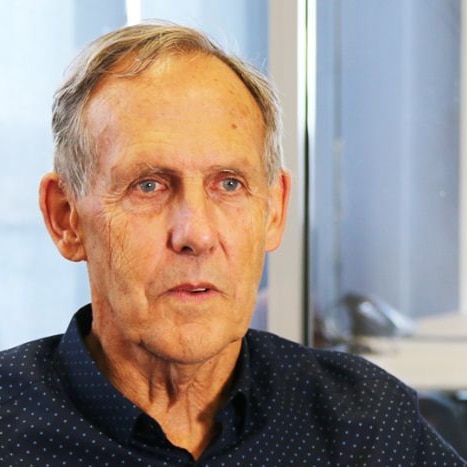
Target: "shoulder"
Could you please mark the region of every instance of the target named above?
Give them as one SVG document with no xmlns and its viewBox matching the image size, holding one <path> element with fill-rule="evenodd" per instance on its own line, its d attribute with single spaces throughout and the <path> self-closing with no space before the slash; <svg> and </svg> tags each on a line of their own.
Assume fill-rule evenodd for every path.
<svg viewBox="0 0 467 467">
<path fill-rule="evenodd" d="M 55 351 L 58 345 L 61 336 L 53 336 L 29 342 L 13 348 L 6 350 L 0 352 L 0 406 L 12 399 L 32 386 L 47 379 L 52 370 Z"/>
<path fill-rule="evenodd" d="M 442 442 L 421 417 L 418 408 L 416 392 L 387 372 L 361 357 L 342 352 L 309 348 L 286 340 L 274 335 L 257 331 L 248 331 L 247 338 L 251 378 L 255 399 L 264 402 L 265 410 L 277 426 L 286 426 L 288 431 L 293 430 L 305 444 L 308 439 L 316 453 L 325 453 L 329 458 L 329 465 L 373 465 L 382 463 L 386 465 L 461 465 L 454 452 Z"/>
<path fill-rule="evenodd" d="M 318 349 L 302 345 L 264 331 L 248 330 L 247 341 L 252 359 L 257 359 L 285 370 L 289 369 L 293 371 L 313 371 L 313 375 L 334 376 L 339 379 L 344 378 L 362 379 L 384 377 L 391 377 L 388 373 L 361 357 L 353 354 L 334 350 Z"/>
<path fill-rule="evenodd" d="M 359 356 L 344 352 L 311 348 L 287 340 L 273 334 L 260 331 L 250 330 L 247 335 L 247 339 L 251 360 L 250 364 L 254 373 L 262 368 L 267 370 L 271 375 L 277 375 L 277 381 L 288 390 L 293 390 L 293 386 L 300 387 L 302 392 L 321 393 L 326 397 L 332 397 L 344 393 L 346 398 L 352 395 L 359 398 L 375 395 L 380 396 L 382 392 L 407 399 L 408 403 L 413 404 L 416 397 L 414 391 L 389 373 Z"/>
<path fill-rule="evenodd" d="M 281 407 L 283 417 L 303 421 L 303 426 L 313 424 L 327 430 L 333 430 L 345 439 L 345 434 L 352 430 L 363 435 L 372 437 L 375 432 L 382 434 L 391 429 L 407 434 L 407 443 L 413 442 L 413 433 L 419 432 L 421 423 L 416 392 L 395 377 L 363 358 L 352 354 L 330 350 L 324 350 L 306 347 L 267 333 L 253 331 L 248 333 L 247 339 L 250 358 L 250 370 L 252 385 L 252 391 L 258 399 L 272 401 L 271 407 Z"/>
</svg>

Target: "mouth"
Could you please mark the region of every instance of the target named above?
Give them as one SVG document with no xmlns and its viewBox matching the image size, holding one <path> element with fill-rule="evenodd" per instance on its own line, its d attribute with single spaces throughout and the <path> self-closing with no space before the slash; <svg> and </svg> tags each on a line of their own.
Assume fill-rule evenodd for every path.
<svg viewBox="0 0 467 467">
<path fill-rule="evenodd" d="M 176 286 L 168 290 L 168 294 L 171 295 L 189 297 L 193 297 L 210 296 L 215 294 L 219 291 L 214 285 L 205 283 L 201 284 L 196 284 L 184 283 Z"/>
<path fill-rule="evenodd" d="M 202 293 L 206 292 L 210 290 L 209 288 L 194 288 L 196 289 L 188 290 L 188 294 L 189 293 L 195 294 Z"/>
</svg>

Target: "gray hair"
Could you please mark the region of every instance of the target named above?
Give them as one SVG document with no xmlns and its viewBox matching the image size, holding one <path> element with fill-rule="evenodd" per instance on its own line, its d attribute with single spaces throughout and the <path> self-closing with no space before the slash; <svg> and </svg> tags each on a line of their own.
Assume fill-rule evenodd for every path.
<svg viewBox="0 0 467 467">
<path fill-rule="evenodd" d="M 241 60 L 226 53 L 203 33 L 190 28 L 167 23 L 146 22 L 133 26 L 128 26 L 106 34 L 92 42 L 83 50 L 71 64 L 64 82 L 54 95 L 52 125 L 55 147 L 54 166 L 62 181 L 73 196 L 78 197 L 85 195 L 92 184 L 92 175 L 98 162 L 97 150 L 86 129 L 85 108 L 96 86 L 107 76 L 130 77 L 140 74 L 158 59 L 167 56 L 188 53 L 200 53 L 216 57 L 230 67 L 247 87 L 260 109 L 265 123 L 264 164 L 268 181 L 271 185 L 277 177 L 283 164 L 282 156 L 280 107 L 277 95 L 270 83 L 259 71 Z M 132 55 L 136 57 L 124 70 L 114 71 L 116 66 Z"/>
</svg>

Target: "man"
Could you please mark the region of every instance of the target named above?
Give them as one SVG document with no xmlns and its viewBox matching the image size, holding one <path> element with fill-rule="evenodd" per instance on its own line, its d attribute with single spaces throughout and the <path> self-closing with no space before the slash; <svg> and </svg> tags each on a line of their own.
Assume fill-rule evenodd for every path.
<svg viewBox="0 0 467 467">
<path fill-rule="evenodd" d="M 87 261 L 92 303 L 77 312 L 65 334 L 29 343 L 1 354 L 0 391 L 0 459 L 3 465 L 359 465 L 464 465 L 457 455 L 434 434 L 419 416 L 414 392 L 381 370 L 351 355 L 308 349 L 266 333 L 248 330 L 265 253 L 278 247 L 285 220 L 291 178 L 282 166 L 277 100 L 268 82 L 256 71 L 224 53 L 196 31 L 172 25 L 143 24 L 110 33 L 91 44 L 77 60 L 55 98 L 53 124 L 56 145 L 55 172 L 42 178 L 39 203 L 50 235 L 63 256 L 72 261 Z"/>
</svg>

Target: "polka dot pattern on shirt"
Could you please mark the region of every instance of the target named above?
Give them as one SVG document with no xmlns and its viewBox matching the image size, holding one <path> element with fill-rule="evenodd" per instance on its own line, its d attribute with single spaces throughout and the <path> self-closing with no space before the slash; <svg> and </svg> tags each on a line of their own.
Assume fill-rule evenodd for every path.
<svg viewBox="0 0 467 467">
<path fill-rule="evenodd" d="M 0 465 L 68 466 L 169 465 L 239 466 L 408 466 L 467 466 L 428 426 L 420 416 L 415 393 L 395 378 L 361 358 L 344 353 L 306 348 L 264 332 L 250 330 L 244 340 L 236 372 L 236 380 L 228 404 L 216 415 L 220 433 L 197 461 L 186 451 L 171 444 L 156 421 L 144 413 L 115 389 L 98 370 L 84 345 L 83 338 L 90 328 L 92 309 L 88 306 L 77 312 L 65 334 L 36 341 L 0 353 Z"/>
</svg>

